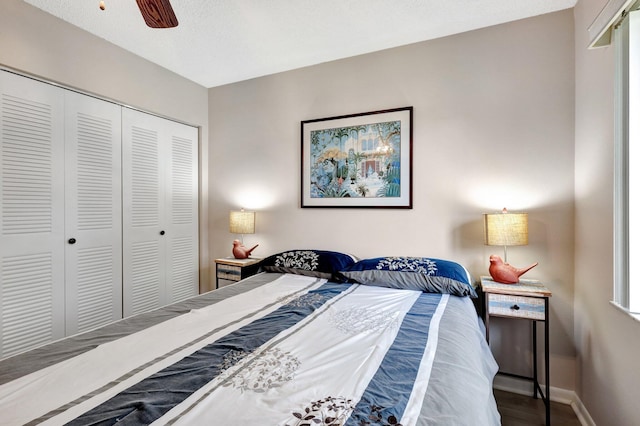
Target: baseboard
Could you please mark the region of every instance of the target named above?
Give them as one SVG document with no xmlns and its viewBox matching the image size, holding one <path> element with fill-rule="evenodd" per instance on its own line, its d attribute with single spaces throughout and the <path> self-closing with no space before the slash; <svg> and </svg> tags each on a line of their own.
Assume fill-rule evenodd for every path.
<svg viewBox="0 0 640 426">
<path fill-rule="evenodd" d="M 533 389 L 532 382 L 526 380 L 504 375 L 497 375 L 494 380 L 494 388 L 518 394 L 527 395 L 532 395 Z M 552 401 L 568 405 L 571 405 L 577 397 L 575 392 L 560 388 L 558 388 L 551 386 L 550 398 Z M 546 392 L 546 387 L 541 384 L 542 390 Z"/>
<path fill-rule="evenodd" d="M 596 426 L 596 425 L 582 402 L 574 391 L 564 389 L 550 386 L 550 399 L 555 402 L 570 405 L 583 426 Z M 499 375 L 495 377 L 493 387 L 496 389 L 524 395 L 532 395 L 532 383 L 529 381 L 509 376 Z M 546 392 L 546 387 L 542 385 L 542 389 Z"/>
<path fill-rule="evenodd" d="M 596 426 L 595 422 L 591 417 L 586 408 L 580 399 L 576 395 L 576 399 L 571 405 L 582 426 Z"/>
</svg>

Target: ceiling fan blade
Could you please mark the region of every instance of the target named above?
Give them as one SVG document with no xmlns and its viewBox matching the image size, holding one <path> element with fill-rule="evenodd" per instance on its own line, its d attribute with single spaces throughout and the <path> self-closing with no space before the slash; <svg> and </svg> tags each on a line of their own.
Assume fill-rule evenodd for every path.
<svg viewBox="0 0 640 426">
<path fill-rule="evenodd" d="M 139 8 L 147 26 L 154 28 L 170 28 L 178 26 L 178 21 L 172 8 L 169 0 L 136 0 Z"/>
</svg>

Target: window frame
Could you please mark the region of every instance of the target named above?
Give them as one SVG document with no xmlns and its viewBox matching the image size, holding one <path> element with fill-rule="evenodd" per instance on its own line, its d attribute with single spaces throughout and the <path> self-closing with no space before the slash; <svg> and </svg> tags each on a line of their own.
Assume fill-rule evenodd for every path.
<svg viewBox="0 0 640 426">
<path fill-rule="evenodd" d="M 630 76 L 640 76 L 640 11 L 636 10 L 624 14 L 613 34 L 614 40 L 616 71 L 615 77 L 614 144 L 614 299 L 612 303 L 640 320 L 640 265 L 633 265 L 631 258 L 637 258 L 640 251 L 640 220 L 632 221 L 631 217 L 637 217 L 640 212 L 640 194 L 633 196 L 631 182 L 637 182 L 640 172 L 640 146 L 634 146 L 633 141 L 640 141 L 640 120 L 631 120 L 630 117 L 640 117 L 640 79 L 633 80 Z M 631 163 L 639 165 L 635 170 L 630 167 Z"/>
</svg>

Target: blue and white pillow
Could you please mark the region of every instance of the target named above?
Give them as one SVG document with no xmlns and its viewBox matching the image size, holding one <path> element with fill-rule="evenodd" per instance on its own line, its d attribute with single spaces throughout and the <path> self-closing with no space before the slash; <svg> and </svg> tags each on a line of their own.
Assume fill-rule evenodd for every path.
<svg viewBox="0 0 640 426">
<path fill-rule="evenodd" d="M 349 281 L 361 284 L 401 289 L 419 290 L 425 292 L 450 294 L 458 296 L 465 296 L 478 297 L 471 283 L 470 276 L 466 269 L 456 262 L 438 259 L 419 257 L 380 257 L 361 260 L 350 267 L 340 271 L 340 275 Z"/>
<path fill-rule="evenodd" d="M 262 261 L 261 265 L 264 270 L 271 272 L 289 273 L 324 278 L 336 282 L 344 282 L 347 280 L 339 274 L 339 271 L 346 269 L 354 265 L 357 259 L 353 256 L 348 254 L 333 251 L 317 250 L 308 250 L 292 250 L 279 253 L 269 256 Z"/>
</svg>

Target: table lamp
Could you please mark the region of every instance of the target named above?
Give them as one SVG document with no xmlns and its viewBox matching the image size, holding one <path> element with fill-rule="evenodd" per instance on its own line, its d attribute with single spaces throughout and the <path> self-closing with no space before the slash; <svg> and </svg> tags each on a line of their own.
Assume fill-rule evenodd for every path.
<svg viewBox="0 0 640 426">
<path fill-rule="evenodd" d="M 504 261 L 507 262 L 507 246 L 528 245 L 528 213 L 509 213 L 505 207 L 501 213 L 484 214 L 484 229 L 485 245 L 494 246 L 504 246 Z"/>
<path fill-rule="evenodd" d="M 489 271 L 494 281 L 506 284 L 513 284 L 519 282 L 519 277 L 529 270 L 537 265 L 537 262 L 525 268 L 516 268 L 507 263 L 507 246 L 528 245 L 528 213 L 509 213 L 505 207 L 501 213 L 489 214 L 484 214 L 484 229 L 485 245 L 496 246 L 503 246 L 504 250 L 504 262 L 499 256 L 491 255 Z"/>
<path fill-rule="evenodd" d="M 234 240 L 232 253 L 236 259 L 244 259 L 248 258 L 252 251 L 259 245 L 256 245 L 248 250 L 243 244 L 243 234 L 251 234 L 255 233 L 255 212 L 248 212 L 243 209 L 239 211 L 231 211 L 229 218 L 229 229 L 231 233 L 240 234 L 240 240 Z"/>
</svg>

